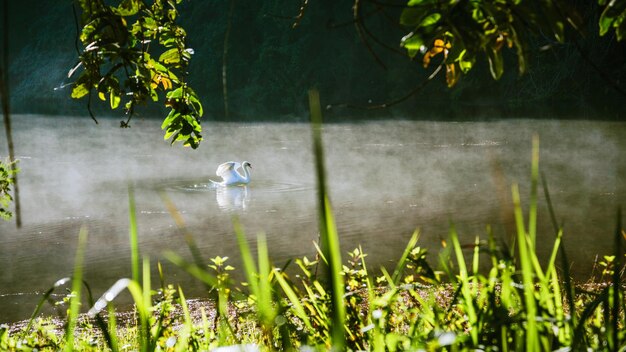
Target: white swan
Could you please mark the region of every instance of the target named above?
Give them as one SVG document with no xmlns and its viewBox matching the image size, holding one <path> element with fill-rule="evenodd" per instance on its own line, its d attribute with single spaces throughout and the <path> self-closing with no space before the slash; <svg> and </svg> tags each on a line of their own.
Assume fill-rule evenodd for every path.
<svg viewBox="0 0 626 352">
<path fill-rule="evenodd" d="M 252 168 L 251 164 L 247 161 L 244 160 L 242 164 L 233 161 L 229 161 L 219 165 L 216 171 L 216 175 L 222 177 L 222 182 L 211 181 L 212 183 L 223 186 L 248 184 L 250 181 L 250 174 L 247 168 Z M 236 170 L 242 167 L 244 175 L 242 175 Z"/>
</svg>

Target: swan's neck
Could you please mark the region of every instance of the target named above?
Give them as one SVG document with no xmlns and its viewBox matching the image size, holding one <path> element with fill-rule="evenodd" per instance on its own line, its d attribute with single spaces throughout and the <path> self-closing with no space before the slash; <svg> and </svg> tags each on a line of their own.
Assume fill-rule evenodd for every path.
<svg viewBox="0 0 626 352">
<path fill-rule="evenodd" d="M 244 173 L 243 178 L 243 179 L 246 183 L 249 182 L 250 178 L 250 175 L 247 167 L 249 167 L 246 165 L 242 167 Z"/>
</svg>

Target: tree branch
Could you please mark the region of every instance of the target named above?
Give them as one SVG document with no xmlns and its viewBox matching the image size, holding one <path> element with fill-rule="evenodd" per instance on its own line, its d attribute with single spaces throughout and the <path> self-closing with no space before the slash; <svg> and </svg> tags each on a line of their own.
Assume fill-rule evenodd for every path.
<svg viewBox="0 0 626 352">
<path fill-rule="evenodd" d="M 374 51 L 367 40 L 365 36 L 365 31 L 363 28 L 363 24 L 362 19 L 360 15 L 360 3 L 359 5 L 360 0 L 355 0 L 353 7 L 353 15 L 355 27 L 361 41 L 365 46 L 371 55 L 375 60 L 382 68 L 386 70 L 387 68 L 383 61 L 380 58 Z"/>
<path fill-rule="evenodd" d="M 432 79 L 434 79 L 444 66 L 443 61 L 433 72 L 428 78 L 423 81 L 411 91 L 405 95 L 385 103 L 373 105 L 360 105 L 347 103 L 335 104 L 331 104 L 327 105 L 326 109 L 328 110 L 337 107 L 341 107 L 358 109 L 367 110 L 373 110 L 387 108 L 396 105 L 405 101 L 422 90 Z"/>
</svg>

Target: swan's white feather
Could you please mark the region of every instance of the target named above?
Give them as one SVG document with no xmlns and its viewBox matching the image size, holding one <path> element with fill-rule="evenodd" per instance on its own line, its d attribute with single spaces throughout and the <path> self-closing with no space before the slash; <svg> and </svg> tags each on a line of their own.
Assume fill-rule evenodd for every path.
<svg viewBox="0 0 626 352">
<path fill-rule="evenodd" d="M 222 176 L 222 178 L 225 173 L 231 173 L 235 170 L 242 166 L 241 165 L 241 164 L 237 162 L 233 161 L 228 161 L 219 165 L 216 171 L 216 175 L 218 176 Z"/>
</svg>

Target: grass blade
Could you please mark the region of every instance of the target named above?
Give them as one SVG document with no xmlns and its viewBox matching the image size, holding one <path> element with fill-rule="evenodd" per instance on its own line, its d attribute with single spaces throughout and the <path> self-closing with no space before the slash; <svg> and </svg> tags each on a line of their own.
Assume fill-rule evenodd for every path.
<svg viewBox="0 0 626 352">
<path fill-rule="evenodd" d="M 115 352 L 119 350 L 119 343 L 117 337 L 117 328 L 116 315 L 115 310 L 112 304 L 108 304 L 108 341 L 109 347 L 112 352 Z"/>
<path fill-rule="evenodd" d="M 344 290 L 342 271 L 342 264 L 338 233 L 336 227 L 330 203 L 326 189 L 324 158 L 321 133 L 322 121 L 321 106 L 319 96 L 319 92 L 314 88 L 309 91 L 309 103 L 311 118 L 313 137 L 313 145 L 318 186 L 318 200 L 320 224 L 320 235 L 323 255 L 328 259 L 329 269 L 327 273 L 327 278 L 330 285 L 330 292 L 332 299 L 332 322 L 331 327 L 332 345 L 333 349 L 342 350 L 345 348 L 345 332 L 344 328 L 345 316 L 345 308 L 343 300 Z"/>
<path fill-rule="evenodd" d="M 72 279 L 72 296 L 70 300 L 70 304 L 67 327 L 65 334 L 65 351 L 73 351 L 74 347 L 74 332 L 77 324 L 81 303 L 82 278 L 83 274 L 84 250 L 86 243 L 88 234 L 86 227 L 82 227 L 79 233 L 78 246 L 75 257 L 74 273 Z"/>
<path fill-rule="evenodd" d="M 258 261 L 259 269 L 258 278 L 259 282 L 258 289 L 257 305 L 259 317 L 266 330 L 270 333 L 273 326 L 276 315 L 276 311 L 272 304 L 271 270 L 270 262 L 268 253 L 267 242 L 263 234 L 259 234 L 257 240 Z"/>
<path fill-rule="evenodd" d="M 408 257 L 411 252 L 417 243 L 419 238 L 419 231 L 415 230 L 406 247 L 401 257 L 396 266 L 392 275 L 392 280 L 394 285 L 398 285 L 401 279 L 406 263 Z"/>
<path fill-rule="evenodd" d="M 459 269 L 459 273 L 461 289 L 461 293 L 465 302 L 464 303 L 463 307 L 466 308 L 466 312 L 470 326 L 470 333 L 474 346 L 478 346 L 478 336 L 479 330 L 477 324 L 478 320 L 474 305 L 474 299 L 471 293 L 470 282 L 464 256 L 458 239 L 458 235 L 454 226 L 455 225 L 451 225 L 450 236 L 454 251 L 456 256 Z"/>
<path fill-rule="evenodd" d="M 531 249 L 534 253 L 536 247 L 537 213 L 537 190 L 539 174 L 539 138 L 537 134 L 534 134 L 532 140 L 532 148 L 531 171 L 531 189 L 529 205 L 528 234 L 531 244 Z"/>
<path fill-rule="evenodd" d="M 534 293 L 532 261 L 527 240 L 527 235 L 524 228 L 518 185 L 514 184 L 512 189 L 515 217 L 517 228 L 517 239 L 522 275 L 522 279 L 524 294 L 525 311 L 526 319 L 526 349 L 535 351 L 540 350 L 539 345 L 539 338 L 536 321 L 537 311 L 536 303 Z"/>
<path fill-rule="evenodd" d="M 184 260 L 182 257 L 175 253 L 170 251 L 164 252 L 164 257 L 177 266 L 183 269 L 192 276 L 197 278 L 208 286 L 213 287 L 218 287 L 218 279 L 214 276 L 210 274 L 205 270 L 195 264 L 192 264 Z"/>
<path fill-rule="evenodd" d="M 131 294 L 132 297 L 135 304 L 135 307 L 139 316 L 139 339 L 138 343 L 141 351 L 149 351 L 149 332 L 150 326 L 149 321 L 150 313 L 147 308 L 145 304 L 143 291 L 139 283 L 130 279 L 127 283 L 127 288 Z"/>
<path fill-rule="evenodd" d="M 176 347 L 176 351 L 184 351 L 189 348 L 188 339 L 193 330 L 193 325 L 191 317 L 187 303 L 181 287 L 179 285 L 178 289 L 181 308 L 183 312 L 184 324 L 178 337 L 178 343 Z"/>
<path fill-rule="evenodd" d="M 250 288 L 251 293 L 258 298 L 259 294 L 259 289 L 258 280 L 256 276 L 258 272 L 253 258 L 244 232 L 238 218 L 233 218 L 233 223 L 234 229 L 236 236 L 241 257 L 243 264 L 247 282 Z"/>
<path fill-rule="evenodd" d="M 189 230 L 187 229 L 186 224 L 184 219 L 174 204 L 165 192 L 161 192 L 160 195 L 168 211 L 174 220 L 179 230 L 183 235 L 185 241 L 193 257 L 194 261 L 197 266 L 203 268 L 207 266 L 203 259 L 200 251 L 196 244 L 193 236 Z"/>
<path fill-rule="evenodd" d="M 571 276 L 568 257 L 564 242 L 561 240 L 559 247 L 559 252 L 561 256 L 561 265 L 563 272 L 563 284 L 565 291 L 567 302 L 570 307 L 575 307 L 575 298 L 574 287 Z M 560 232 L 562 238 L 562 230 L 558 225 L 551 199 L 545 175 L 542 174 L 542 185 L 550 217 L 554 230 L 558 237 Z M 577 314 L 570 314 L 569 329 L 573 329 L 576 325 L 577 319 Z"/>
<path fill-rule="evenodd" d="M 546 200 L 547 205 L 549 214 L 554 231 L 556 234 L 559 230 L 559 228 L 555 212 L 552 203 L 551 198 L 548 187 L 546 178 L 544 174 L 542 173 L 541 175 L 542 187 L 544 191 L 544 196 Z"/>
<path fill-rule="evenodd" d="M 562 230 L 560 230 L 557 234 L 557 236 L 553 246 L 553 249 L 550 257 L 545 271 L 546 275 L 544 283 L 545 285 L 550 279 L 550 275 L 556 276 L 557 272 L 556 271 L 555 262 L 556 264 L 556 258 L 561 244 L 562 238 Z"/>
<path fill-rule="evenodd" d="M 42 308 L 45 303 L 50 297 L 55 290 L 59 287 L 64 285 L 72 279 L 67 277 L 56 281 L 51 288 L 47 290 L 39 301 L 28 322 L 26 326 L 21 332 L 25 333 L 29 332 L 32 327 L 35 320 Z"/>
<path fill-rule="evenodd" d="M 300 299 L 289 283 L 284 279 L 282 271 L 281 273 L 278 269 L 274 269 L 274 276 L 291 304 L 294 313 L 305 325 L 309 331 L 313 331 L 312 325 L 308 315 L 305 310 L 300 301 Z"/>
<path fill-rule="evenodd" d="M 143 263 L 142 270 L 143 280 L 142 284 L 143 296 L 144 305 L 149 312 L 152 310 L 151 278 L 150 271 L 150 262 L 148 257 L 143 257 Z"/>
<path fill-rule="evenodd" d="M 136 217 L 136 208 L 134 194 L 134 189 L 129 185 L 128 189 L 129 201 L 129 235 L 131 255 L 132 279 L 139 283 L 140 277 L 140 261 L 138 239 L 138 235 Z"/>
</svg>

